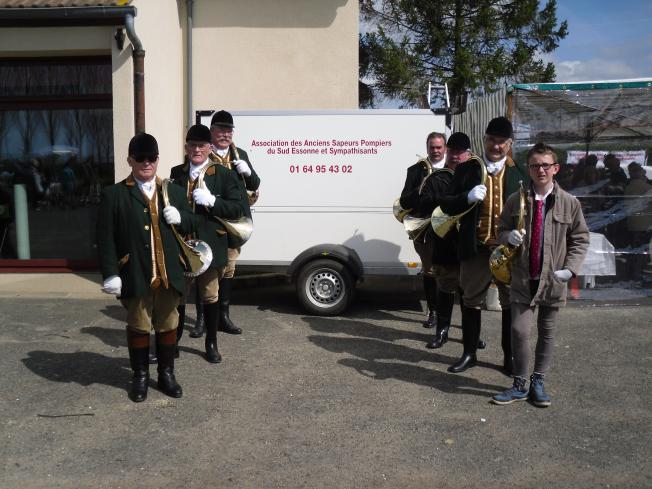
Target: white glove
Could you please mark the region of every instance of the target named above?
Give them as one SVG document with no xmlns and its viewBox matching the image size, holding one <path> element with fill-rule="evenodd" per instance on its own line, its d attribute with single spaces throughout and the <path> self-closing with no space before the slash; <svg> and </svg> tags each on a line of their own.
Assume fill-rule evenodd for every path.
<svg viewBox="0 0 652 489">
<path fill-rule="evenodd" d="M 211 207 L 214 205 L 216 198 L 209 190 L 202 188 L 198 188 L 193 190 L 193 198 L 196 204 Z"/>
<path fill-rule="evenodd" d="M 558 270 L 554 272 L 555 277 L 562 282 L 566 282 L 572 278 L 572 273 L 571 271 L 566 269 L 561 269 L 563 270 Z"/>
<path fill-rule="evenodd" d="M 121 279 L 118 275 L 114 275 L 109 277 L 103 281 L 102 289 L 101 290 L 106 293 L 115 295 L 120 297 L 122 284 Z"/>
<path fill-rule="evenodd" d="M 235 160 L 234 163 L 237 172 L 247 177 L 251 175 L 251 170 L 248 164 L 245 160 Z"/>
<path fill-rule="evenodd" d="M 163 210 L 163 215 L 166 222 L 170 225 L 177 225 L 181 223 L 181 216 L 179 211 L 175 207 L 171 206 L 166 206 Z"/>
<path fill-rule="evenodd" d="M 525 229 L 518 230 L 514 229 L 509 233 L 508 238 L 508 243 L 514 246 L 519 246 L 523 241 L 524 237 L 526 233 Z"/>
<path fill-rule="evenodd" d="M 468 193 L 467 200 L 469 204 L 480 201 L 484 200 L 487 190 L 485 186 L 481 184 L 476 186 Z"/>
</svg>

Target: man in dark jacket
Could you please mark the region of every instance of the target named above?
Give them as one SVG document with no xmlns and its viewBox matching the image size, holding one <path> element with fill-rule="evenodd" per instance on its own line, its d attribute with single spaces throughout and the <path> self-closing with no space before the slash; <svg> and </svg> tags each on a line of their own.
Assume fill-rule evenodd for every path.
<svg viewBox="0 0 652 489">
<path fill-rule="evenodd" d="M 205 347 L 207 360 L 211 363 L 219 363 L 221 359 L 217 344 L 217 333 L 220 323 L 219 307 L 218 302 L 224 292 L 221 282 L 227 262 L 227 252 L 228 240 L 225 226 L 215 218 L 228 220 L 240 218 L 245 211 L 242 201 L 237 179 L 234 174 L 222 166 L 212 163 L 209 158 L 211 150 L 211 134 L 209 128 L 200 124 L 191 127 L 187 132 L 185 149 L 187 158 L 187 162 L 172 168 L 171 174 L 176 184 L 184 189 L 188 200 L 192 202 L 194 211 L 198 219 L 196 238 L 205 242 L 211 247 L 213 258 L 210 267 L 196 279 L 198 288 L 199 298 L 203 304 L 206 327 Z M 198 185 L 200 178 L 204 180 L 202 185 Z"/>
<path fill-rule="evenodd" d="M 436 132 L 429 133 L 426 141 L 428 157 L 420 160 L 408 168 L 405 183 L 400 198 L 400 204 L 403 209 L 412 209 L 410 214 L 415 217 L 429 217 L 434 209 L 419 203 L 422 186 L 425 180 L 434 170 L 443 168 L 445 161 L 446 139 L 443 134 Z M 431 231 L 422 233 L 414 238 L 413 242 L 415 250 L 421 259 L 422 267 L 421 271 L 428 310 L 428 317 L 423 323 L 424 328 L 434 328 L 436 320 L 436 307 L 437 293 L 432 261 L 433 245 L 433 234 Z"/>
<path fill-rule="evenodd" d="M 157 142 L 152 135 L 141 133 L 130 140 L 128 162 L 133 171 L 126 179 L 103 190 L 98 219 L 97 232 L 99 259 L 103 280 L 102 290 L 120 298 L 127 311 L 127 340 L 133 377 L 130 398 L 135 402 L 144 401 L 147 395 L 149 376 L 149 341 L 151 328 L 155 330 L 158 361 L 158 386 L 165 394 L 177 398 L 182 397 L 182 390 L 174 375 L 174 353 L 176 341 L 177 315 L 176 309 L 185 285 L 179 244 L 176 240 L 171 226 L 176 225 L 182 233 L 193 232 L 195 219 L 180 187 L 169 188 L 170 206 L 164 206 L 160 179 L 155 175 L 159 159 Z"/>
<path fill-rule="evenodd" d="M 459 288 L 459 261 L 457 257 L 457 242 L 458 236 L 457 229 L 452 229 L 443 239 L 435 234 L 430 225 L 428 230 L 433 236 L 433 250 L 432 259 L 434 276 L 436 281 L 436 334 L 426 346 L 433 349 L 442 347 L 447 341 L 454 303 L 455 295 Z M 424 184 L 420 199 L 420 205 L 430 210 L 430 214 L 440 203 L 441 198 L 446 192 L 453 178 L 454 172 L 458 165 L 468 160 L 471 155 L 470 151 L 470 140 L 467 135 L 461 132 L 451 134 L 446 144 L 447 149 L 444 168 L 434 171 Z"/>
<path fill-rule="evenodd" d="M 456 215 L 468 211 L 460 220 L 458 246 L 458 256 L 460 260 L 460 283 L 463 293 L 462 323 L 464 352 L 461 358 L 449 368 L 449 372 L 458 373 L 476 365 L 477 361 L 476 354 L 481 327 L 481 309 L 493 278 L 488 263 L 491 252 L 498 244 L 497 224 L 504 202 L 509 195 L 518 189 L 518 180 L 526 180 L 526 174 L 508 155 L 511 149 L 513 130 L 510 121 L 503 116 L 490 120 L 484 138 L 483 162 L 473 159 L 458 165 L 446 196 L 442 197 L 440 206 L 448 215 Z M 511 372 L 511 317 L 507 287 L 498 283 L 499 297 L 502 308 L 502 345 L 504 357 L 503 370 L 508 376 Z"/>
<path fill-rule="evenodd" d="M 228 111 L 220 110 L 211 117 L 211 132 L 214 155 L 219 163 L 236 177 L 240 191 L 246 217 L 251 218 L 250 205 L 254 205 L 259 193 L 260 179 L 256 173 L 245 151 L 234 144 L 233 137 L 235 127 L 232 115 Z M 236 261 L 240 254 L 243 243 L 230 233 L 228 239 L 228 261 L 223 277 L 220 282 L 219 312 L 220 316 L 220 330 L 230 334 L 241 334 L 242 330 L 234 324 L 230 318 L 230 304 Z"/>
</svg>

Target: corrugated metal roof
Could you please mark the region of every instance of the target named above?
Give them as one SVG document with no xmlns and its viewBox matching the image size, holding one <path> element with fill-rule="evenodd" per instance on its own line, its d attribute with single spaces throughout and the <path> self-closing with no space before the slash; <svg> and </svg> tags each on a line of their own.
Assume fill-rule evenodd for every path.
<svg viewBox="0 0 652 489">
<path fill-rule="evenodd" d="M 122 6 L 129 5 L 132 0 L 94 0 L 90 1 L 74 0 L 0 0 L 0 8 L 50 8 L 73 7 L 89 7 L 104 6 L 108 7 L 115 6 Z"/>
</svg>

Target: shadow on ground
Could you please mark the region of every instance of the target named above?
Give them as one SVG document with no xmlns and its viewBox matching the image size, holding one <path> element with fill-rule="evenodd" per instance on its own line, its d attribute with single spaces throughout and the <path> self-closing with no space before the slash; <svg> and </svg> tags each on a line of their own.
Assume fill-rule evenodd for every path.
<svg viewBox="0 0 652 489">
<path fill-rule="evenodd" d="M 316 346 L 334 353 L 346 353 L 353 357 L 339 360 L 339 364 L 352 368 L 362 375 L 379 380 L 391 378 L 420 385 L 424 385 L 447 393 L 476 395 L 485 397 L 503 389 L 504 386 L 481 383 L 474 379 L 416 365 L 422 362 L 438 364 L 446 368 L 457 360 L 457 356 L 442 355 L 441 350 L 416 349 L 396 342 L 405 340 L 418 342 L 424 344 L 430 338 L 429 334 L 420 333 L 376 325 L 361 321 L 304 316 L 303 321 L 314 331 L 327 334 L 310 335 L 307 339 Z M 479 361 L 477 366 L 497 370 L 499 366 Z"/>
<path fill-rule="evenodd" d="M 48 351 L 38 350 L 28 352 L 28 357 L 21 360 L 28 369 L 37 375 L 52 382 L 75 383 L 84 386 L 95 384 L 101 384 L 121 389 L 127 389 L 126 380 L 131 372 L 128 358 L 113 358 L 91 352 L 57 353 Z"/>
</svg>

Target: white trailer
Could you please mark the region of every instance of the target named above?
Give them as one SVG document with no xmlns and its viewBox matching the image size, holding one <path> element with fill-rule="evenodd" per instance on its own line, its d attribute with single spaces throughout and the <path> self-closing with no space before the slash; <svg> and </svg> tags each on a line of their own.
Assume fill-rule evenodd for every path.
<svg viewBox="0 0 652 489">
<path fill-rule="evenodd" d="M 261 179 L 260 196 L 252 211 L 254 226 L 253 235 L 243 248 L 238 263 L 238 269 L 283 272 L 294 283 L 301 303 L 311 314 L 338 315 L 351 303 L 356 282 L 370 275 L 415 275 L 420 269 L 420 261 L 402 226 L 392 215 L 392 204 L 401 192 L 408 167 L 417 161 L 419 155 L 425 155 L 427 134 L 433 131 L 446 132 L 445 117 L 428 110 L 356 110 L 352 111 L 305 111 L 233 112 L 235 123 L 234 142 L 248 153 L 253 166 Z M 209 126 L 213 111 L 199 111 L 197 121 Z"/>
</svg>

